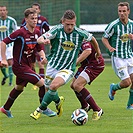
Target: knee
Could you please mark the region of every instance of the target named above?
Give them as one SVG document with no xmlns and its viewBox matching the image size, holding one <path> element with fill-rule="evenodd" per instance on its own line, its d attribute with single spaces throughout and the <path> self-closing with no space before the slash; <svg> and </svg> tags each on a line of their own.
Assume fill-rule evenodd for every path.
<svg viewBox="0 0 133 133">
<path fill-rule="evenodd" d="M 77 91 L 81 89 L 82 88 L 83 88 L 81 84 L 75 82 L 72 86 L 72 90 L 73 89 Z"/>
<path fill-rule="evenodd" d="M 57 90 L 59 86 L 58 84 L 50 84 L 49 88 L 52 90 Z"/>
</svg>

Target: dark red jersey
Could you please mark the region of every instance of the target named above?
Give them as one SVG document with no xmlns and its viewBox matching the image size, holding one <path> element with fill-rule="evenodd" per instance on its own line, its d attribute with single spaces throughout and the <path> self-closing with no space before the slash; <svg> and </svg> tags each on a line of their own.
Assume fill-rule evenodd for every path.
<svg viewBox="0 0 133 133">
<path fill-rule="evenodd" d="M 48 19 L 40 15 L 38 15 L 38 20 L 36 28 L 40 30 L 41 34 L 42 34 L 47 31 L 49 30 L 49 25 L 47 20 Z M 26 22 L 24 18 L 22 21 L 21 27 L 25 26 L 26 24 Z"/>
<path fill-rule="evenodd" d="M 82 62 L 81 63 L 82 66 L 99 67 L 104 66 L 104 60 L 102 56 L 102 54 L 98 59 L 97 61 L 95 57 L 96 52 L 93 46 L 90 42 L 83 42 L 81 48 L 80 47 L 80 52 L 81 54 L 84 50 L 89 49 L 91 50 L 91 54 Z"/>
<path fill-rule="evenodd" d="M 33 62 L 33 57 L 35 53 L 34 51 L 37 50 L 38 52 L 42 50 L 43 50 L 42 46 L 37 43 L 37 40 L 38 38 L 41 34 L 39 30 L 37 29 L 35 29 L 33 33 L 29 32 L 29 31 L 26 27 L 25 25 L 23 28 L 19 29 L 11 34 L 10 35 L 10 36 L 4 39 L 3 42 L 6 42 L 4 43 L 8 44 L 12 42 L 14 42 L 13 51 L 13 67 L 15 67 L 15 68 L 21 65 L 22 66 L 27 66 L 31 67 L 31 63 Z"/>
</svg>

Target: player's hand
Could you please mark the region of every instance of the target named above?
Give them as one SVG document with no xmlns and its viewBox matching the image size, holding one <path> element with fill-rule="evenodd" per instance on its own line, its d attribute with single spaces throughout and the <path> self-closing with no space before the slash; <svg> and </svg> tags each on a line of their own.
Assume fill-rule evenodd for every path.
<svg viewBox="0 0 133 133">
<path fill-rule="evenodd" d="M 43 43 L 44 44 L 50 44 L 50 40 L 49 39 L 45 39 Z"/>
<path fill-rule="evenodd" d="M 101 52 L 98 53 L 95 53 L 95 57 L 97 61 L 99 57 L 100 57 L 101 53 Z"/>
<path fill-rule="evenodd" d="M 2 59 L 1 64 L 3 67 L 8 67 L 8 63 L 7 60 L 3 60 Z"/>
<path fill-rule="evenodd" d="M 133 40 L 133 34 L 129 34 L 129 39 Z"/>
<path fill-rule="evenodd" d="M 110 47 L 109 50 L 109 52 L 114 52 L 116 49 L 112 47 Z"/>
</svg>

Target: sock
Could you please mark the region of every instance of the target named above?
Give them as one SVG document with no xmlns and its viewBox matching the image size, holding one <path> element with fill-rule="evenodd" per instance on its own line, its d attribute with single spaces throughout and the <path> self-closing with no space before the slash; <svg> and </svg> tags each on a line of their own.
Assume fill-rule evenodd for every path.
<svg viewBox="0 0 133 133">
<path fill-rule="evenodd" d="M 79 93 L 75 91 L 74 91 L 77 97 L 81 104 L 81 106 L 83 109 L 87 107 L 88 105 L 88 104 L 85 100 L 85 99 L 81 97 L 83 96 Z"/>
<path fill-rule="evenodd" d="M 58 95 L 57 91 L 53 90 L 51 90 L 49 89 L 45 94 L 41 103 L 40 107 L 38 107 L 42 110 L 45 110 L 49 104 L 53 101 L 55 101 L 55 102 L 59 100 L 60 100 L 58 96 Z"/>
<path fill-rule="evenodd" d="M 44 68 L 40 68 L 39 70 L 39 74 L 44 80 Z"/>
<path fill-rule="evenodd" d="M 129 97 L 128 101 L 127 106 L 131 106 L 129 105 L 133 104 L 133 89 L 130 88 L 129 93 Z"/>
<path fill-rule="evenodd" d="M 14 88 L 13 89 L 10 93 L 8 98 L 4 106 L 3 105 L 4 109 L 9 110 L 13 104 L 15 100 L 22 92 L 23 91 L 19 91 Z"/>
<path fill-rule="evenodd" d="M 121 89 L 120 84 L 119 82 L 118 84 L 114 84 L 112 89 L 115 90 L 113 91 L 120 90 Z"/>
<path fill-rule="evenodd" d="M 12 66 L 10 66 L 8 67 L 9 77 L 9 83 L 12 84 L 13 79 L 13 75 Z"/>
<path fill-rule="evenodd" d="M 4 78 L 7 78 L 8 76 L 7 72 L 6 74 L 6 69 L 7 68 L 3 67 L 2 66 L 1 71 L 4 76 Z"/>
<path fill-rule="evenodd" d="M 80 92 L 82 96 L 86 101 L 88 104 L 89 102 L 89 104 L 93 110 L 94 111 L 100 111 L 100 109 L 94 100 L 89 91 L 85 88 L 83 88 Z"/>
<path fill-rule="evenodd" d="M 45 86 L 44 85 L 40 87 L 39 88 L 39 92 L 38 92 L 40 104 L 42 101 L 43 97 L 45 94 Z"/>
</svg>

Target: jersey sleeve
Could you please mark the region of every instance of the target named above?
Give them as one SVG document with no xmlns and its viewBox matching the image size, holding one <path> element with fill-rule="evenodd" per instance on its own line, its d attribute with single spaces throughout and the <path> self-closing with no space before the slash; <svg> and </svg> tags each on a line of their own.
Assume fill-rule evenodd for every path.
<svg viewBox="0 0 133 133">
<path fill-rule="evenodd" d="M 43 37 L 46 39 L 54 39 L 56 36 L 58 29 L 56 25 L 55 27 L 54 27 L 50 30 L 47 32 L 43 34 Z"/>
<path fill-rule="evenodd" d="M 41 52 L 39 51 L 44 50 L 44 45 L 42 44 L 38 44 L 38 42 L 36 46 L 37 52 Z M 41 32 L 37 29 L 38 38 L 39 37 L 41 36 Z"/>
<path fill-rule="evenodd" d="M 103 36 L 105 38 L 109 39 L 114 33 L 114 29 L 112 25 L 110 23 L 105 29 Z"/>
<path fill-rule="evenodd" d="M 14 31 L 16 31 L 18 29 L 17 25 L 17 21 L 14 19 L 12 26 Z"/>
<path fill-rule="evenodd" d="M 82 47 L 83 50 L 91 50 L 92 48 L 91 47 L 91 43 L 87 41 L 88 42 L 83 42 L 81 47 Z"/>
</svg>

